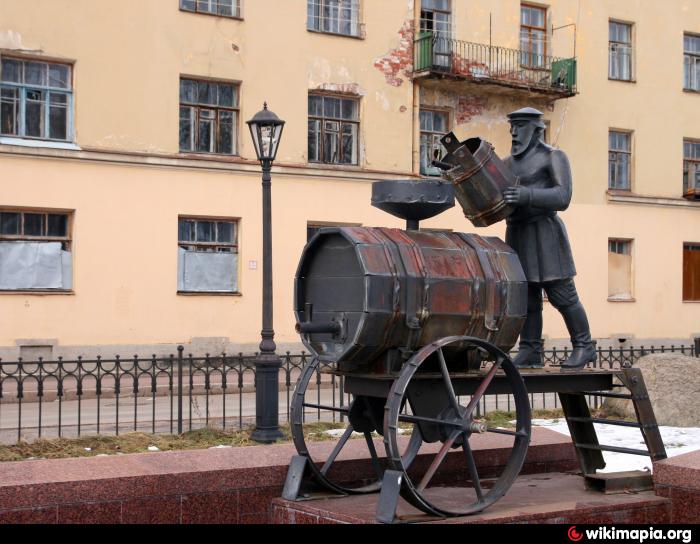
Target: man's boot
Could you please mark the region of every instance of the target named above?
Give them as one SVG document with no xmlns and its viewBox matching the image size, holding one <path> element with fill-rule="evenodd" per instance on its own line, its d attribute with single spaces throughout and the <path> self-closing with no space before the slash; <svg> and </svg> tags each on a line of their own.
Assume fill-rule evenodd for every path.
<svg viewBox="0 0 700 544">
<path fill-rule="evenodd" d="M 576 370 L 585 367 L 587 363 L 595 362 L 596 358 L 596 349 L 591 337 L 589 323 L 584 309 L 581 303 L 578 302 L 574 304 L 560 309 L 571 338 L 573 349 L 571 356 L 561 365 L 562 370 Z"/>
<path fill-rule="evenodd" d="M 528 312 L 524 326 L 521 332 L 518 353 L 513 362 L 517 368 L 540 368 L 544 366 L 543 359 L 543 347 L 541 338 L 542 334 L 542 314 L 540 310 L 539 312 Z"/>
</svg>

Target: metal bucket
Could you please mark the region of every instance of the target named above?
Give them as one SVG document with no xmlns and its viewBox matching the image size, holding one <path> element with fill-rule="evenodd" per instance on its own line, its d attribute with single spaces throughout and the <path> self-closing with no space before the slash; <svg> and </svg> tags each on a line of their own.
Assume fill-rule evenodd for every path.
<svg viewBox="0 0 700 544">
<path fill-rule="evenodd" d="M 452 132 L 443 137 L 442 142 L 448 152 L 439 165 L 446 171 L 442 175 L 454 184 L 456 198 L 463 209 L 465 216 L 477 227 L 489 226 L 506 218 L 514 212 L 514 208 L 506 203 L 503 197 L 503 192 L 506 188 L 518 185 L 519 180 L 496 154 L 493 145 L 480 138 L 472 138 L 460 143 Z"/>
</svg>

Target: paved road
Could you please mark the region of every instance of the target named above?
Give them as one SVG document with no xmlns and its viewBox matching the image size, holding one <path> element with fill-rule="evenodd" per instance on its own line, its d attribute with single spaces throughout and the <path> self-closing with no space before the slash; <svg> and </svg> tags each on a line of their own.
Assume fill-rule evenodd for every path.
<svg viewBox="0 0 700 544">
<path fill-rule="evenodd" d="M 0 443 L 13 444 L 18 440 L 18 427 L 21 426 L 21 439 L 30 441 L 38 438 L 40 424 L 42 438 L 58 437 L 60 427 L 60 435 L 70 437 L 97 433 L 99 416 L 99 434 L 116 434 L 118 421 L 120 434 L 134 431 L 164 433 L 177 432 L 177 397 L 166 396 L 138 397 L 123 394 L 119 399 L 109 398 L 62 401 L 9 403 L 0 401 Z M 248 393 L 197 395 L 183 397 L 183 430 L 200 428 L 209 425 L 217 427 L 236 428 L 253 424 L 255 420 L 255 392 Z M 307 392 L 307 402 L 336 406 L 340 405 L 340 389 L 329 387 Z M 480 403 L 480 411 L 511 410 L 515 404 L 505 395 L 488 395 L 485 404 Z M 530 396 L 533 409 L 544 408 L 555 408 L 556 394 L 535 394 Z M 320 420 L 339 420 L 341 416 L 337 412 L 308 409 L 308 421 Z M 288 403 L 294 391 L 282 390 L 279 397 L 280 423 L 288 420 Z M 466 397 L 461 404 L 469 402 Z"/>
</svg>

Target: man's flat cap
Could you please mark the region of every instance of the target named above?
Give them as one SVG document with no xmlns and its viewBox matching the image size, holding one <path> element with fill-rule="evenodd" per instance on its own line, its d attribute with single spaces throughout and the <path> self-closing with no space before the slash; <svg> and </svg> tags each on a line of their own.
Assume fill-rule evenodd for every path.
<svg viewBox="0 0 700 544">
<path fill-rule="evenodd" d="M 518 120 L 523 120 L 533 122 L 538 126 L 545 129 L 545 124 L 542 119 L 543 113 L 535 108 L 530 107 L 526 107 L 510 113 L 507 116 L 510 122 Z"/>
</svg>

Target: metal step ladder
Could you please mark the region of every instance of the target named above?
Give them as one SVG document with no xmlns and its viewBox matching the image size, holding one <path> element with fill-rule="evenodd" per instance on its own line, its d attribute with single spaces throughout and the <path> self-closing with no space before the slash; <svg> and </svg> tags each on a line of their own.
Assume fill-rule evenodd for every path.
<svg viewBox="0 0 700 544">
<path fill-rule="evenodd" d="M 606 467 L 602 452 L 607 451 L 627 454 L 649 456 L 654 462 L 667 458 L 666 453 L 646 387 L 641 370 L 636 368 L 626 368 L 614 373 L 621 383 L 612 387 L 628 389 L 629 393 L 605 391 L 585 391 L 574 393 L 559 393 L 562 408 L 565 415 L 587 488 L 612 493 L 649 490 L 653 488 L 651 473 L 644 471 L 629 471 L 613 473 L 597 473 L 597 470 Z M 587 395 L 632 400 L 636 415 L 637 422 L 592 417 L 586 398 Z M 600 444 L 594 427 L 596 423 L 640 428 L 647 449 L 634 449 Z"/>
</svg>

